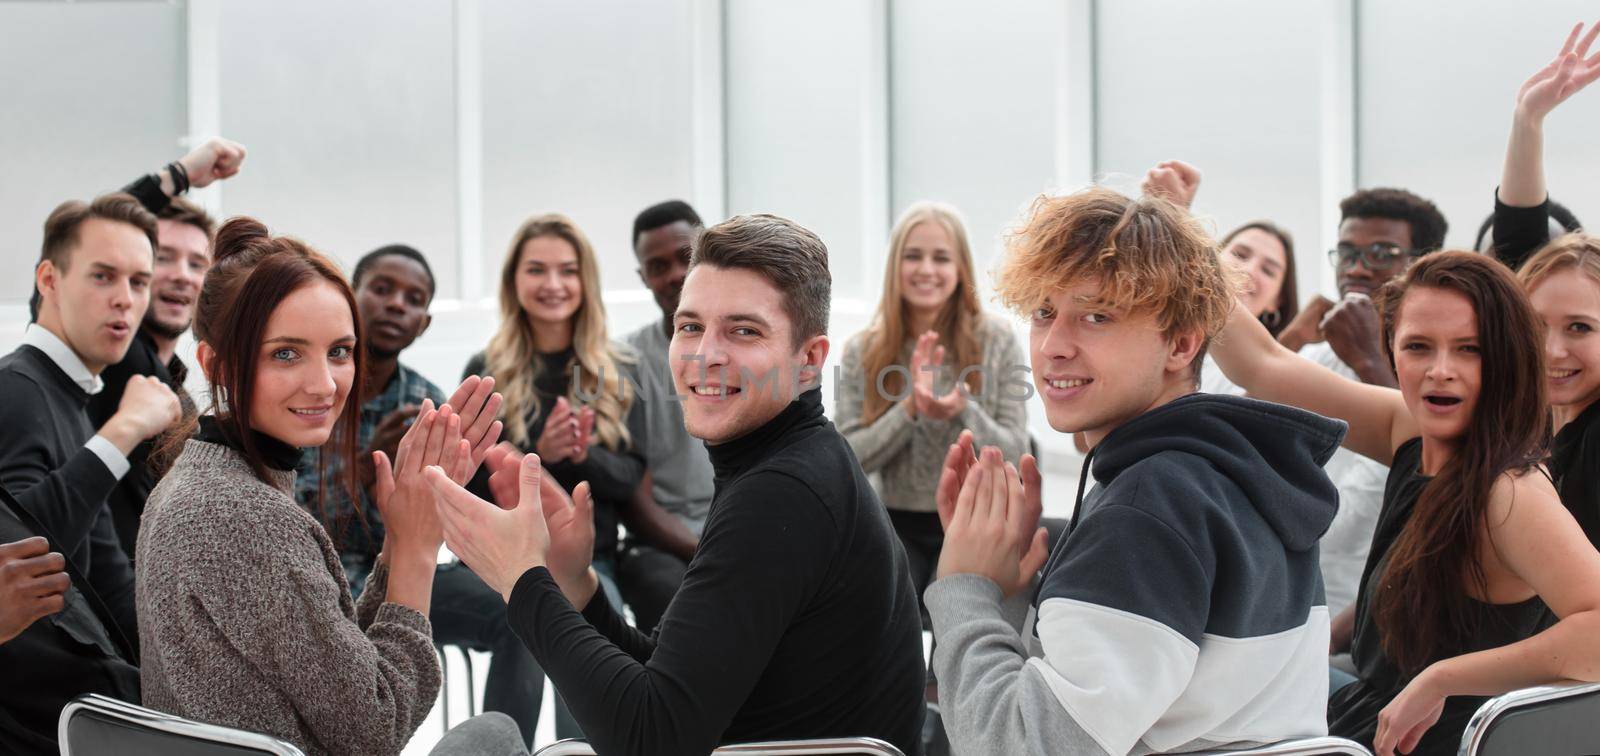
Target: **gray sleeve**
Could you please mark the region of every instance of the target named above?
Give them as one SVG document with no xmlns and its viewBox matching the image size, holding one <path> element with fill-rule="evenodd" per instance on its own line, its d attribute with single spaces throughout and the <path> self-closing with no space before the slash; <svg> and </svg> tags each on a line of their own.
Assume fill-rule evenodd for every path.
<svg viewBox="0 0 1600 756">
<path fill-rule="evenodd" d="M 864 424 L 862 419 L 865 391 L 877 389 L 874 381 L 870 387 L 864 377 L 857 340 L 847 344 L 842 360 L 839 384 L 835 387 L 836 401 L 834 421 L 856 455 L 865 473 L 871 473 L 881 469 L 909 448 L 911 434 L 907 431 L 919 424 L 894 404 L 885 413 L 870 424 Z"/>
<path fill-rule="evenodd" d="M 960 756 L 1031 754 L 1042 756 L 1110 756 L 1072 717 L 1058 701 L 1037 665 L 1031 664 L 1021 634 L 1007 622 L 1001 591 L 992 581 L 976 575 L 953 575 L 934 582 L 924 595 L 938 641 L 932 662 L 940 684 L 941 712 L 954 753 Z"/>
</svg>

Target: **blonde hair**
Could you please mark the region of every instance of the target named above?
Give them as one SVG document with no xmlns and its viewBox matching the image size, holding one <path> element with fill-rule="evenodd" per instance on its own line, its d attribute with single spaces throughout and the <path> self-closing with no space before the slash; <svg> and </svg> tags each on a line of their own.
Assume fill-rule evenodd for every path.
<svg viewBox="0 0 1600 756">
<path fill-rule="evenodd" d="M 576 250 L 582 291 L 582 303 L 572 319 L 574 359 L 566 369 L 578 372 L 569 383 L 568 400 L 577 408 L 580 394 L 595 398 L 590 404 L 595 411 L 595 437 L 600 444 L 615 451 L 630 441 L 624 418 L 634 398 L 628 383 L 620 374 L 619 364 L 633 361 L 630 357 L 615 350 L 608 338 L 597 263 L 591 243 L 571 219 L 555 212 L 527 219 L 514 235 L 502 268 L 499 297 L 501 321 L 485 352 L 486 372 L 496 378 L 496 387 L 504 397 L 503 412 L 508 439 L 526 449 L 536 440 L 529 437 L 526 419 L 536 418 L 543 411 L 534 388 L 538 369 L 533 331 L 516 295 L 516 275 L 526 243 L 539 237 L 554 237 L 566 241 Z"/>
<path fill-rule="evenodd" d="M 1007 237 L 1008 255 L 996 274 L 996 292 L 1005 305 L 1025 315 L 1046 302 L 1050 294 L 1085 281 L 1102 282 L 1096 303 L 1137 313 L 1153 313 L 1164 335 L 1199 329 L 1208 341 L 1222 329 L 1234 305 L 1243 274 L 1221 263 L 1216 243 L 1192 214 L 1162 198 L 1131 198 L 1102 187 L 1093 187 L 1062 196 L 1042 196 L 1033 203 L 1022 225 Z M 1192 363 L 1197 377 L 1203 351 Z"/>
<path fill-rule="evenodd" d="M 1576 268 L 1600 283 L 1600 238 L 1580 231 L 1565 234 L 1554 239 L 1525 261 L 1518 271 L 1517 276 L 1525 291 L 1530 291 L 1550 276 L 1570 268 Z"/>
<path fill-rule="evenodd" d="M 901 267 L 910 232 L 920 223 L 935 223 L 943 229 L 951 241 L 959 275 L 956 290 L 942 306 L 934 321 L 934 329 L 953 356 L 957 373 L 982 361 L 982 348 L 977 333 L 982 317 L 982 308 L 976 293 L 974 267 L 968 237 L 958 211 L 948 204 L 923 200 L 904 210 L 892 231 L 881 296 L 874 319 L 862 335 L 863 367 L 872 390 L 866 391 L 862 411 L 862 421 L 869 425 L 892 407 L 889 397 L 903 395 L 905 376 L 900 370 L 884 372 L 899 360 L 905 342 L 915 334 L 908 333 L 908 317 L 902 284 Z M 974 394 L 982 392 L 982 371 L 970 371 L 966 378 L 968 390 Z M 876 390 L 878 376 L 883 377 L 883 391 Z"/>
</svg>

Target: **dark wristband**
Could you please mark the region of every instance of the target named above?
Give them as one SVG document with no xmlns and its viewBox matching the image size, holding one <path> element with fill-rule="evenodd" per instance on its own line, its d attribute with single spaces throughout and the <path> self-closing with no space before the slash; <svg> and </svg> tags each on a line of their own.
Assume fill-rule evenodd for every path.
<svg viewBox="0 0 1600 756">
<path fill-rule="evenodd" d="M 185 168 L 179 162 L 175 161 L 170 163 L 166 166 L 168 172 L 173 182 L 174 188 L 174 196 L 180 195 L 186 193 L 190 187 L 190 182 Z"/>
</svg>

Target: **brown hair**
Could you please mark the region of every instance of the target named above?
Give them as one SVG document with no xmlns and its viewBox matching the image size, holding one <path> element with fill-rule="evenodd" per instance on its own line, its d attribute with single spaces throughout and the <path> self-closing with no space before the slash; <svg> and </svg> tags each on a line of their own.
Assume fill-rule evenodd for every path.
<svg viewBox="0 0 1600 756">
<path fill-rule="evenodd" d="M 908 208 L 898 220 L 892 233 L 881 298 L 873 322 L 862 335 L 863 365 L 867 377 L 882 376 L 882 390 L 866 391 L 861 418 L 866 425 L 874 422 L 892 407 L 889 397 L 902 395 L 906 378 L 899 370 L 886 370 L 897 361 L 908 338 L 906 305 L 901 284 L 902 261 L 911 231 L 921 223 L 933 223 L 942 227 L 951 241 L 959 278 L 956 290 L 941 308 L 933 324 L 942 344 L 949 344 L 957 374 L 982 360 L 982 349 L 977 332 L 983 316 L 975 285 L 974 267 L 967 234 L 958 213 L 950 205 L 934 202 L 919 202 Z M 966 372 L 967 390 L 975 395 L 982 392 L 982 370 Z"/>
<path fill-rule="evenodd" d="M 77 247 L 82 224 L 91 219 L 99 219 L 131 225 L 143 232 L 150 242 L 152 249 L 157 245 L 157 218 L 129 194 L 119 192 L 99 196 L 88 204 L 74 199 L 61 203 L 50 213 L 44 224 L 39 264 L 48 261 L 57 269 L 64 272 L 70 266 L 71 252 Z M 42 296 L 35 286 L 30 299 L 30 315 L 36 320 Z"/>
<path fill-rule="evenodd" d="M 171 198 L 170 204 L 156 215 L 160 219 L 190 225 L 202 231 L 206 236 L 208 240 L 212 240 L 216 233 L 216 222 L 202 207 L 186 199 L 179 197 Z"/>
<path fill-rule="evenodd" d="M 1262 313 L 1259 319 L 1274 337 L 1278 336 L 1296 316 L 1299 311 L 1293 238 L 1288 231 L 1270 220 L 1261 219 L 1248 222 L 1227 234 L 1220 242 L 1219 248 L 1224 249 L 1240 234 L 1249 230 L 1259 230 L 1276 238 L 1285 251 L 1285 265 L 1283 271 L 1283 280 L 1275 307 L 1270 312 L 1274 316 L 1269 322 L 1268 313 Z"/>
<path fill-rule="evenodd" d="M 826 334 L 830 314 L 831 284 L 827 248 L 816 234 L 790 220 L 769 213 L 736 216 L 705 230 L 697 241 L 690 264 L 691 269 L 703 264 L 722 268 L 750 270 L 762 276 L 783 294 L 783 310 L 791 320 L 791 342 L 794 347 L 814 336 Z"/>
<path fill-rule="evenodd" d="M 295 238 L 271 235 L 266 226 L 251 217 L 230 218 L 218 232 L 214 247 L 215 263 L 206 276 L 196 305 L 195 338 L 211 347 L 212 357 L 203 367 L 210 381 L 209 396 L 213 414 L 226 435 L 240 444 L 244 458 L 260 480 L 269 481 L 264 456 L 251 434 L 250 415 L 258 359 L 266 325 L 277 306 L 294 291 L 319 281 L 331 283 L 348 302 L 356 335 L 362 331 L 354 295 L 335 262 Z M 353 502 L 359 500 L 355 475 L 361 403 L 354 394 L 347 396 L 339 412 L 333 439 L 319 451 L 318 471 L 321 476 L 331 455 L 344 460 L 342 487 Z M 162 443 L 163 458 L 168 464 L 195 430 L 197 420 L 192 419 Z M 353 349 L 355 371 L 351 387 L 362 387 L 366 371 L 364 350 Z"/>
<path fill-rule="evenodd" d="M 591 397 L 596 416 L 595 437 L 602 446 L 617 452 L 631 441 L 625 420 L 633 399 L 631 387 L 621 374 L 620 363 L 631 362 L 631 356 L 620 353 L 609 340 L 596 255 L 585 233 L 568 217 L 558 213 L 549 213 L 526 220 L 514 235 L 502 267 L 499 297 L 501 321 L 485 352 L 485 373 L 494 377 L 504 400 L 502 411 L 508 440 L 525 449 L 531 449 L 538 440 L 528 436 L 528 422 L 544 410 L 535 389 L 538 368 L 533 331 L 517 297 L 516 277 L 526 243 L 541 236 L 564 239 L 576 251 L 583 299 L 572 319 L 573 364 L 565 367 L 571 372 L 567 398 L 576 409 L 583 397 Z"/>
<path fill-rule="evenodd" d="M 1461 583 L 1464 576 L 1481 596 L 1488 592 L 1479 556 L 1491 488 L 1503 475 L 1528 471 L 1542 459 L 1549 441 L 1541 322 L 1511 271 L 1494 259 L 1471 252 L 1453 251 L 1422 256 L 1408 271 L 1379 290 L 1376 300 L 1384 321 L 1384 348 L 1393 366 L 1396 333 L 1404 299 L 1412 289 L 1427 288 L 1456 292 L 1471 301 L 1475 311 L 1482 368 L 1478 401 L 1458 449 L 1421 491 L 1412 513 L 1386 555 L 1387 563 L 1378 579 L 1374 614 L 1386 654 L 1407 674 L 1415 674 L 1432 659 L 1466 651 L 1465 643 L 1476 630 L 1471 598 Z"/>
<path fill-rule="evenodd" d="M 1003 304 L 1024 315 L 1046 302 L 1050 294 L 1087 280 L 1103 282 L 1098 302 L 1133 312 L 1153 313 L 1162 332 L 1168 336 L 1190 330 L 1201 330 L 1207 344 L 1221 330 L 1234 306 L 1241 273 L 1221 262 L 1215 242 L 1198 221 L 1185 210 L 1162 198 L 1131 198 L 1107 188 L 1093 187 L 1062 196 L 1041 196 L 1033 204 L 1022 226 L 1007 237 L 1008 254 L 996 274 L 996 291 Z M 1190 365 L 1197 383 L 1205 352 L 1204 344 Z"/>
<path fill-rule="evenodd" d="M 1600 238 L 1583 232 L 1573 232 L 1555 238 L 1524 262 L 1517 275 L 1525 291 L 1530 291 L 1550 276 L 1569 268 L 1576 268 L 1600 282 Z"/>
</svg>

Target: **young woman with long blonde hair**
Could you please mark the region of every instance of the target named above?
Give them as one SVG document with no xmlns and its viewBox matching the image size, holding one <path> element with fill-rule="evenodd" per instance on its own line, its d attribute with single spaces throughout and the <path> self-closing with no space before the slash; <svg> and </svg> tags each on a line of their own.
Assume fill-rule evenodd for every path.
<svg viewBox="0 0 1600 756">
<path fill-rule="evenodd" d="M 997 445 L 1009 459 L 1027 452 L 1025 356 L 1006 320 L 984 314 L 976 292 L 973 260 L 964 226 L 955 208 L 942 203 L 920 202 L 905 210 L 893 229 L 880 302 L 871 326 L 846 342 L 835 419 L 866 472 L 879 475 L 878 492 L 907 551 L 918 598 L 932 578 L 944 537 L 935 508 L 934 491 L 946 452 L 965 428 L 973 431 L 975 446 Z"/>
</svg>

